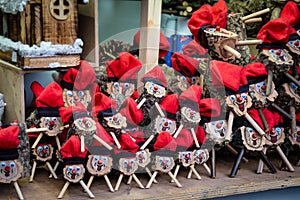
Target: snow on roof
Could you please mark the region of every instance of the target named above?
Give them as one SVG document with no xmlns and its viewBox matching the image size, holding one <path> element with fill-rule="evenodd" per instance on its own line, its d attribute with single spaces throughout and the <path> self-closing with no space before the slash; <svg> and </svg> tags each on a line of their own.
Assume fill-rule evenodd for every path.
<svg viewBox="0 0 300 200">
<path fill-rule="evenodd" d="M 27 2 L 31 0 L 0 0 L 0 8 L 3 12 L 7 13 L 16 14 L 18 12 L 23 12 Z"/>
</svg>

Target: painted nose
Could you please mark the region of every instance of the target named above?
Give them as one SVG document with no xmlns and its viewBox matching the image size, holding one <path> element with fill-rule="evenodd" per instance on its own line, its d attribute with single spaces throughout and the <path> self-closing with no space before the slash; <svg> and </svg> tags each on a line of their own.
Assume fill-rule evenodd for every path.
<svg viewBox="0 0 300 200">
<path fill-rule="evenodd" d="M 166 122 L 165 121 L 164 126 L 168 126 L 168 122 Z"/>
<path fill-rule="evenodd" d="M 264 85 L 262 86 L 261 87 L 262 90 L 266 90 L 266 86 Z"/>
<path fill-rule="evenodd" d="M 238 97 L 237 100 L 238 102 L 242 102 L 243 100 L 243 98 L 242 97 Z"/>
<path fill-rule="evenodd" d="M 220 129 L 222 127 L 222 123 L 220 122 L 219 121 L 216 125 L 216 128 Z"/>
<path fill-rule="evenodd" d="M 158 90 L 158 86 L 154 86 L 153 88 L 155 92 L 156 91 Z"/>
<path fill-rule="evenodd" d="M 6 171 L 10 171 L 10 166 L 6 166 L 5 169 Z"/>
</svg>

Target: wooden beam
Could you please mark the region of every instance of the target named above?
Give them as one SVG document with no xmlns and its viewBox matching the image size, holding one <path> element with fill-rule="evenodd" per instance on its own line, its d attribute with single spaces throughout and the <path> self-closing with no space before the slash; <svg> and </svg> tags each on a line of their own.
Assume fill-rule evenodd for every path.
<svg viewBox="0 0 300 200">
<path fill-rule="evenodd" d="M 141 25 L 139 53 L 139 60 L 143 63 L 143 67 L 140 73 L 143 74 L 147 73 L 151 69 L 158 64 L 159 43 L 160 37 L 160 30 L 161 14 L 162 0 L 142 0 L 141 9 Z"/>
</svg>

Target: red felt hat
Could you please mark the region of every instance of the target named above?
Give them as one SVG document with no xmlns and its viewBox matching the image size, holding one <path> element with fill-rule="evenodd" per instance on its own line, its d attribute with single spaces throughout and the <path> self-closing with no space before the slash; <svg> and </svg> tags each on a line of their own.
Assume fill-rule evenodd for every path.
<svg viewBox="0 0 300 200">
<path fill-rule="evenodd" d="M 281 115 L 277 112 L 273 111 L 268 110 L 270 109 L 265 108 L 264 110 L 263 108 L 263 113 L 268 124 L 269 131 L 270 130 L 274 127 L 278 125 L 283 123 L 283 119 Z"/>
<path fill-rule="evenodd" d="M 167 87 L 167 81 L 163 71 L 161 68 L 161 66 L 157 65 L 141 77 L 140 81 L 144 83 L 148 82 L 152 82 L 156 84 L 160 85 L 164 87 Z"/>
<path fill-rule="evenodd" d="M 99 117 L 104 117 L 111 116 L 115 114 L 117 109 L 117 102 L 113 99 L 100 92 L 97 92 L 95 95 L 95 99 L 93 109 L 93 113 Z"/>
<path fill-rule="evenodd" d="M 195 129 L 196 135 L 196 137 L 199 143 L 200 144 L 204 144 L 206 140 L 206 134 L 202 126 L 198 126 L 196 130 Z"/>
<path fill-rule="evenodd" d="M 200 45 L 194 40 L 191 41 L 187 44 L 183 46 L 182 50 L 184 55 L 186 55 L 192 57 L 200 57 L 206 55 L 208 51 Z"/>
<path fill-rule="evenodd" d="M 127 133 L 122 133 L 120 136 L 119 142 L 121 146 L 121 149 L 128 152 L 132 153 L 136 153 L 138 151 L 139 147 Z"/>
<path fill-rule="evenodd" d="M 90 86 L 94 83 L 95 83 L 96 79 L 96 75 L 94 69 L 87 61 L 83 60 L 81 60 L 80 63 L 79 68 L 74 84 L 74 88 L 77 90 L 85 90 L 89 89 Z"/>
<path fill-rule="evenodd" d="M 280 18 L 284 19 L 282 20 L 288 23 L 292 26 L 294 26 L 300 23 L 300 14 L 298 6 L 294 1 L 288 1 L 281 11 Z"/>
<path fill-rule="evenodd" d="M 176 70 L 181 75 L 188 77 L 199 76 L 199 72 L 197 68 L 200 62 L 200 61 L 193 58 L 185 55 L 179 52 L 175 52 L 171 57 L 172 66 L 174 70 Z"/>
<path fill-rule="evenodd" d="M 142 111 L 143 110 L 141 110 L 137 108 L 137 104 L 134 99 L 130 98 L 125 99 L 125 100 L 122 105 L 121 109 L 119 111 L 125 118 L 126 116 L 126 122 L 129 124 L 136 125 L 140 124 L 140 122 L 144 119 L 144 115 Z"/>
<path fill-rule="evenodd" d="M 202 96 L 202 90 L 201 86 L 195 85 L 193 85 L 188 88 L 188 89 L 184 91 L 180 94 L 179 99 L 181 101 L 189 101 L 197 103 L 199 102 Z"/>
<path fill-rule="evenodd" d="M 202 99 L 199 101 L 200 115 L 204 117 L 209 117 L 209 118 L 213 117 L 217 117 L 220 116 L 221 112 L 221 106 L 219 100 L 215 98 L 204 98 L 206 99 Z"/>
<path fill-rule="evenodd" d="M 8 160 L 17 159 L 19 156 L 18 149 L 17 149 L 20 144 L 20 141 L 18 137 L 19 135 L 20 130 L 19 126 L 8 126 L 10 127 L 0 129 L 0 160 Z"/>
<path fill-rule="evenodd" d="M 75 83 L 78 72 L 78 69 L 76 68 L 69 68 L 67 72 L 64 74 L 60 83 L 61 87 L 64 88 L 68 89 L 69 90 L 73 90 L 74 88 L 74 83 Z"/>
<path fill-rule="evenodd" d="M 160 33 L 159 53 L 159 58 L 163 57 L 167 55 L 169 50 L 170 50 L 170 44 L 166 36 L 161 32 Z M 135 35 L 133 41 L 133 46 L 137 48 L 139 48 L 140 38 L 140 29 Z"/>
<path fill-rule="evenodd" d="M 88 148 L 87 150 L 86 146 L 84 152 L 81 152 L 81 142 L 78 136 L 72 135 L 62 146 L 60 150 L 61 155 L 66 164 L 83 164 L 86 156 L 88 152 Z"/>
<path fill-rule="evenodd" d="M 248 81 L 248 84 L 252 84 L 260 82 L 266 79 L 268 75 L 268 73 L 266 68 L 263 64 L 259 62 L 254 62 L 256 63 L 253 63 L 246 65 L 243 69 Z"/>
<path fill-rule="evenodd" d="M 227 6 L 224 0 L 219 0 L 219 2 L 218 2 L 212 6 L 211 7 L 208 3 L 200 7 L 197 11 L 193 12 L 192 16 L 188 22 L 188 27 L 193 35 L 196 41 L 203 45 L 205 45 L 205 43 L 202 38 L 201 33 L 202 30 L 204 26 L 212 26 L 216 25 L 222 28 L 226 28 L 227 14 Z"/>
<path fill-rule="evenodd" d="M 271 20 L 264 25 L 260 30 L 257 35 L 257 39 L 259 39 L 263 41 L 263 43 L 280 44 L 284 44 L 288 42 L 289 40 L 289 36 L 291 32 L 291 27 L 287 22 L 280 18 L 276 18 L 278 19 Z"/>
<path fill-rule="evenodd" d="M 212 76 L 212 86 L 216 88 L 227 88 L 235 92 L 237 92 L 240 88 L 240 87 L 248 84 L 243 68 L 240 66 L 221 61 L 214 60 L 210 62 L 210 68 Z"/>
<path fill-rule="evenodd" d="M 31 89 L 36 99 L 39 95 L 40 97 L 40 95 L 44 89 L 44 88 L 39 82 L 35 81 L 33 81 L 30 86 Z"/>
<path fill-rule="evenodd" d="M 157 137 L 153 147 L 155 151 L 162 150 L 170 151 L 175 152 L 177 148 L 177 144 L 175 139 L 171 136 L 169 132 L 161 132 Z"/>
<path fill-rule="evenodd" d="M 264 130 L 265 128 L 262 120 L 258 111 L 259 110 L 252 108 L 254 109 L 248 109 L 247 113 L 251 116 L 258 125 Z M 271 117 L 270 114 L 272 113 L 267 112 L 266 113 L 265 117 Z"/>
<path fill-rule="evenodd" d="M 186 150 L 191 146 L 192 146 L 194 141 L 193 140 L 192 134 L 191 134 L 190 130 L 183 128 L 180 132 L 177 138 L 175 139 L 177 144 L 177 151 L 182 151 Z"/>
<path fill-rule="evenodd" d="M 73 120 L 77 119 L 81 117 L 88 116 L 88 112 L 87 110 L 81 102 L 76 102 L 76 106 L 63 107 L 59 108 L 59 112 L 63 122 L 66 123 L 68 123 Z"/>
<path fill-rule="evenodd" d="M 62 89 L 58 83 L 54 82 L 52 82 L 45 88 L 37 98 L 36 101 L 37 110 L 41 116 L 50 116 L 48 117 L 55 116 L 59 116 L 58 108 L 59 110 L 59 108 L 64 106 L 64 103 L 62 93 Z"/>
<path fill-rule="evenodd" d="M 174 93 L 165 96 L 160 104 L 161 109 L 165 111 L 166 113 L 166 117 L 171 119 L 176 120 L 176 114 L 179 109 L 179 104 L 178 97 L 176 93 Z"/>
<path fill-rule="evenodd" d="M 112 81 L 116 82 L 120 80 L 120 81 L 125 82 L 130 82 L 134 83 L 136 82 L 138 73 L 142 67 L 142 63 L 134 56 L 131 54 L 127 52 L 123 52 L 119 54 L 118 58 L 108 63 L 106 67 L 107 75 L 109 80 Z"/>
</svg>

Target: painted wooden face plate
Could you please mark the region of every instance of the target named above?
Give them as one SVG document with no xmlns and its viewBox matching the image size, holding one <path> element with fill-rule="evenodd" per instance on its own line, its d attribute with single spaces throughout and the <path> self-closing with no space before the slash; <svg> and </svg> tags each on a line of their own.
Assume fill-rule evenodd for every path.
<svg viewBox="0 0 300 200">
<path fill-rule="evenodd" d="M 206 123 L 205 124 L 205 132 L 207 133 L 207 137 L 208 137 L 214 141 L 218 144 L 225 142 L 227 127 L 227 121 L 225 120 L 217 120 L 219 121 L 214 121 Z"/>
<path fill-rule="evenodd" d="M 67 107 L 72 106 L 76 106 L 76 103 L 79 102 L 83 104 L 85 108 L 89 108 L 88 107 L 91 102 L 91 95 L 89 90 L 78 91 L 74 90 L 72 90 L 74 91 L 65 89 L 63 90 L 63 94 L 64 106 Z"/>
<path fill-rule="evenodd" d="M 164 131 L 169 132 L 171 135 L 175 133 L 176 129 L 176 121 L 174 121 L 174 120 L 163 117 L 161 117 L 160 115 L 156 117 L 155 122 L 155 129 L 157 133 L 160 133 Z"/>
<path fill-rule="evenodd" d="M 150 163 L 151 159 L 151 154 L 148 149 L 144 150 L 141 150 L 136 153 L 136 161 L 138 164 L 140 166 L 144 168 L 145 167 Z"/>
<path fill-rule="evenodd" d="M 88 161 L 86 166 L 88 171 L 93 175 L 96 176 L 102 176 L 107 174 L 111 171 L 112 165 L 112 159 L 110 156 L 102 155 L 89 155 L 88 157 Z"/>
<path fill-rule="evenodd" d="M 146 89 L 147 93 L 152 95 L 156 97 L 157 98 L 161 98 L 166 95 L 166 89 L 162 86 L 159 85 L 152 82 L 146 82 L 144 88 Z"/>
<path fill-rule="evenodd" d="M 0 161 L 0 183 L 9 183 L 13 181 L 17 181 L 20 177 L 21 179 L 21 174 L 23 170 L 23 167 L 19 161 L 15 159 L 16 160 L 10 160 Z"/>
<path fill-rule="evenodd" d="M 203 163 L 207 162 L 207 161 L 209 158 L 209 153 L 207 149 L 197 149 L 199 150 L 194 150 L 194 157 L 195 163 L 199 164 L 203 164 Z"/>
<path fill-rule="evenodd" d="M 118 113 L 114 115 L 109 117 L 104 117 L 104 120 L 106 120 L 108 126 L 116 129 L 122 129 L 126 127 L 127 125 L 126 121 L 126 117 L 125 117 L 119 113 Z"/>
<path fill-rule="evenodd" d="M 292 134 L 290 129 L 290 132 L 288 138 L 293 145 L 297 145 L 300 146 L 300 126 L 296 126 L 296 129 Z"/>
<path fill-rule="evenodd" d="M 138 165 L 136 161 L 136 158 L 120 158 L 119 163 L 119 168 L 120 172 L 121 172 L 126 175 L 131 175 L 135 173 L 138 168 Z"/>
<path fill-rule="evenodd" d="M 42 128 L 47 128 L 48 130 L 44 132 L 49 136 L 55 136 L 61 133 L 62 131 L 60 129 L 63 125 L 63 123 L 61 117 L 41 117 L 41 121 L 40 126 Z"/>
<path fill-rule="evenodd" d="M 76 133 L 84 135 L 84 136 L 88 134 L 85 133 L 92 133 L 90 132 L 96 133 L 97 129 L 96 127 L 96 123 L 92 118 L 88 117 L 81 117 L 83 118 L 79 118 L 75 120 L 74 119 L 75 130 L 76 128 Z"/>
<path fill-rule="evenodd" d="M 156 156 L 155 158 L 155 162 L 153 168 L 154 170 L 159 171 L 163 173 L 167 173 L 171 170 L 172 170 L 175 165 L 175 163 L 173 157 L 161 156 Z"/>
<path fill-rule="evenodd" d="M 271 130 L 265 134 L 266 140 L 266 144 L 269 145 L 278 145 L 284 142 L 285 137 L 284 128 L 280 127 L 276 127 L 276 126 L 271 129 L 273 130 Z"/>
<path fill-rule="evenodd" d="M 192 151 L 185 151 L 183 152 L 179 152 L 178 154 L 179 162 L 183 165 L 181 166 L 187 167 L 191 165 L 195 162 L 194 155 Z"/>
<path fill-rule="evenodd" d="M 239 116 L 242 116 L 246 114 L 249 107 L 250 108 L 252 105 L 251 97 L 247 94 L 249 93 L 242 93 L 240 94 L 234 94 L 226 97 L 226 103 L 228 107 L 233 109 L 235 113 Z"/>
<path fill-rule="evenodd" d="M 53 148 L 51 144 L 38 144 L 33 150 L 33 155 L 35 155 L 37 160 L 44 161 L 44 162 L 48 161 L 52 159 L 53 152 L 54 152 Z"/>
<path fill-rule="evenodd" d="M 191 108 L 187 107 L 185 107 L 185 106 L 181 108 L 181 114 L 184 119 L 183 121 L 185 121 L 196 124 L 196 125 L 200 122 L 201 118 L 199 111 L 195 110 Z"/>
<path fill-rule="evenodd" d="M 300 94 L 298 90 L 299 90 L 297 85 L 294 83 L 285 83 L 282 85 L 285 90 L 285 93 L 289 95 L 290 97 L 294 98 L 297 103 L 300 103 L 300 96 L 299 96 Z"/>
<path fill-rule="evenodd" d="M 253 151 L 259 151 L 263 150 L 263 146 L 265 145 L 265 137 L 262 136 L 253 129 L 249 127 L 243 127 L 245 126 L 241 127 L 241 134 L 243 142 L 243 143 L 248 150 Z"/>
<path fill-rule="evenodd" d="M 83 165 L 81 164 L 76 164 L 72 165 L 66 165 L 63 170 L 63 174 L 65 179 L 70 182 L 75 183 L 79 182 L 84 177 L 85 169 Z"/>
<path fill-rule="evenodd" d="M 300 39 L 294 39 L 296 40 L 291 40 L 286 44 L 291 52 L 296 53 L 294 54 L 300 55 Z"/>
<path fill-rule="evenodd" d="M 249 90 L 253 92 L 254 92 L 254 97 L 259 101 L 261 105 L 266 105 L 267 101 L 274 102 L 278 95 L 277 91 L 275 90 L 275 86 L 274 82 L 272 82 L 272 86 L 270 92 L 270 93 L 267 97 L 266 94 L 266 86 L 267 84 L 265 79 L 264 81 L 257 83 L 249 85 Z"/>
<path fill-rule="evenodd" d="M 135 89 L 135 85 L 133 83 L 121 82 L 115 82 L 111 84 L 111 94 L 120 95 L 124 96 L 126 99 L 126 97 L 130 97 L 133 93 Z"/>
<path fill-rule="evenodd" d="M 286 64 L 287 65 L 293 65 L 293 61 L 292 57 L 288 52 L 287 50 L 283 49 L 272 49 L 268 50 L 262 50 L 262 54 L 267 55 L 269 60 L 278 65 Z"/>
</svg>

